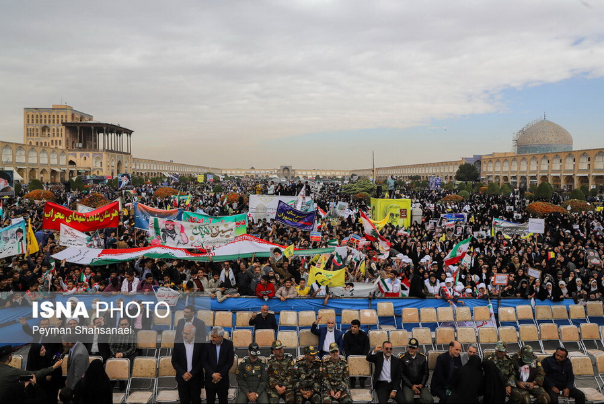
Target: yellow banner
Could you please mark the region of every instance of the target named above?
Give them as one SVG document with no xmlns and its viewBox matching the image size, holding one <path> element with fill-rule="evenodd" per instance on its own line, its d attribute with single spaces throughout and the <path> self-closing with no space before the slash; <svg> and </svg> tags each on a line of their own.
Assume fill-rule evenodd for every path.
<svg viewBox="0 0 604 404">
<path fill-rule="evenodd" d="M 381 199 L 371 198 L 371 218 L 377 222 L 381 223 L 386 218 L 387 222 L 395 226 L 400 226 L 409 227 L 411 223 L 411 199 Z"/>
<path fill-rule="evenodd" d="M 323 270 L 319 268 L 315 267 L 311 267 L 308 280 L 308 285 L 312 285 L 316 281 L 323 286 L 336 287 L 345 285 L 345 268 L 335 271 L 331 271 Z"/>
</svg>

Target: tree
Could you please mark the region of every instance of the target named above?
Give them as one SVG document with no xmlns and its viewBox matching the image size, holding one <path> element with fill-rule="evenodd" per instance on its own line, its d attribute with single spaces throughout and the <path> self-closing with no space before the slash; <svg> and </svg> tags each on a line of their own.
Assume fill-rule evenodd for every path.
<svg viewBox="0 0 604 404">
<path fill-rule="evenodd" d="M 41 181 L 37 179 L 32 179 L 29 184 L 28 189 L 30 191 L 36 190 L 40 190 L 44 189 L 44 187 Z"/>
<path fill-rule="evenodd" d="M 213 187 L 213 192 L 215 193 L 219 193 L 223 192 L 223 189 L 222 185 L 218 184 Z"/>
<path fill-rule="evenodd" d="M 499 195 L 500 193 L 500 188 L 498 184 L 493 182 L 490 182 L 487 189 L 487 194 L 492 195 Z"/>
<path fill-rule="evenodd" d="M 456 180 L 461 181 L 475 181 L 479 180 L 480 173 L 476 167 L 472 164 L 467 163 L 459 166 L 455 176 Z"/>
<path fill-rule="evenodd" d="M 363 177 L 356 182 L 347 184 L 342 187 L 342 192 L 349 194 L 358 194 L 364 192 L 373 195 L 377 186 L 367 178 Z"/>
<path fill-rule="evenodd" d="M 459 192 L 458 195 L 465 199 L 468 199 L 470 195 L 468 191 L 464 190 L 463 190 Z"/>
<path fill-rule="evenodd" d="M 74 185 L 77 190 L 81 192 L 85 190 L 84 182 L 80 176 L 77 176 L 74 181 Z"/>
<path fill-rule="evenodd" d="M 508 197 L 511 195 L 512 191 L 512 190 L 509 184 L 506 183 L 501 186 L 500 191 L 501 195 Z"/>
<path fill-rule="evenodd" d="M 453 181 L 449 181 L 451 182 L 446 183 L 444 187 L 445 190 L 454 190 L 455 188 L 454 182 Z"/>
<path fill-rule="evenodd" d="M 553 189 L 551 185 L 547 182 L 542 182 L 537 188 L 536 192 L 535 193 L 535 198 L 538 200 L 542 200 L 547 201 L 551 200 L 551 199 L 553 195 Z"/>
<path fill-rule="evenodd" d="M 587 196 L 589 195 L 589 189 L 587 185 L 585 184 L 583 184 L 580 188 L 584 195 Z"/>
<path fill-rule="evenodd" d="M 581 189 L 576 188 L 572 190 L 569 196 L 570 199 L 585 200 L 585 195 Z"/>
<path fill-rule="evenodd" d="M 409 177 L 409 180 L 412 181 L 420 181 L 421 177 L 418 175 L 413 175 Z"/>
</svg>

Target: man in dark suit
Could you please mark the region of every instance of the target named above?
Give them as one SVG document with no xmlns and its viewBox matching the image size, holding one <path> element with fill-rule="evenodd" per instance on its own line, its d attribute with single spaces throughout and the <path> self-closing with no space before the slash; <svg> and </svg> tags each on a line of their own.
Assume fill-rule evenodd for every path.
<svg viewBox="0 0 604 404">
<path fill-rule="evenodd" d="M 204 382 L 203 373 L 203 345 L 196 343 L 196 329 L 193 325 L 189 324 L 183 327 L 181 338 L 181 342 L 175 343 L 171 361 L 173 366 L 176 371 L 176 379 L 178 387 L 179 397 L 180 403 L 187 404 L 201 404 L 201 390 Z"/>
<path fill-rule="evenodd" d="M 276 334 L 278 330 L 278 325 L 274 314 L 269 313 L 269 309 L 268 305 L 262 305 L 260 315 L 259 317 L 256 312 L 252 316 L 249 321 L 249 325 L 254 326 L 255 330 L 262 329 L 274 329 Z"/>
<path fill-rule="evenodd" d="M 322 316 L 318 316 L 316 320 L 312 325 L 311 330 L 312 333 L 319 336 L 319 343 L 318 347 L 320 350 L 320 357 L 322 357 L 329 354 L 329 347 L 332 342 L 336 342 L 338 345 L 341 353 L 343 350 L 343 335 L 341 331 L 336 329 L 335 318 L 328 318 L 327 321 L 326 327 L 319 328 L 317 324 L 321 321 Z"/>
<path fill-rule="evenodd" d="M 90 327 L 96 330 L 98 330 L 92 337 L 87 339 L 91 341 L 84 344 L 90 355 L 95 356 L 101 356 L 103 359 L 103 364 L 111 356 L 111 352 L 109 346 L 109 338 L 108 333 L 105 332 L 109 329 L 104 324 L 104 317 L 97 317 L 93 319 L 93 323 Z M 104 332 L 100 330 L 106 330 Z"/>
<path fill-rule="evenodd" d="M 446 403 L 446 392 L 453 378 L 454 370 L 462 366 L 460 356 L 462 347 L 460 343 L 452 340 L 449 345 L 449 351 L 438 356 L 436 362 L 431 383 L 431 394 L 440 398 L 440 403 Z"/>
<path fill-rule="evenodd" d="M 184 317 L 178 321 L 176 328 L 176 342 L 182 342 L 182 331 L 186 325 L 193 325 L 196 330 L 196 338 L 195 342 L 200 344 L 205 343 L 206 339 L 206 326 L 204 321 L 196 317 L 195 318 L 197 311 L 194 305 L 187 305 L 184 310 Z"/>
<path fill-rule="evenodd" d="M 374 389 L 377 395 L 379 403 L 387 403 L 389 399 L 393 399 L 399 404 L 405 402 L 400 386 L 401 382 L 401 371 L 399 359 L 392 355 L 392 343 L 386 341 L 381 345 L 377 345 L 374 350 L 369 353 L 366 358 L 368 362 L 373 363 L 375 367 L 374 378 Z"/>
<path fill-rule="evenodd" d="M 203 359 L 203 365 L 205 372 L 205 384 L 207 399 L 207 404 L 214 404 L 216 396 L 217 395 L 220 404 L 228 404 L 228 396 L 229 380 L 228 373 L 234 362 L 234 352 L 233 343 L 229 340 L 224 339 L 224 328 L 214 326 L 210 334 L 211 342 L 205 344 Z"/>
</svg>

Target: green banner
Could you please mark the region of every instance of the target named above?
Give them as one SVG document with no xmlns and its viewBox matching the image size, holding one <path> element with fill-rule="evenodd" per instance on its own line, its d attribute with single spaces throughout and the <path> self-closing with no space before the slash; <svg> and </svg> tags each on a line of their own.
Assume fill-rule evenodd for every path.
<svg viewBox="0 0 604 404">
<path fill-rule="evenodd" d="M 243 234 L 247 234 L 247 230 L 248 220 L 246 213 L 229 216 L 210 216 L 208 215 L 190 212 L 183 212 L 182 220 L 186 222 L 213 225 L 224 223 L 235 223 L 235 237 Z"/>
</svg>

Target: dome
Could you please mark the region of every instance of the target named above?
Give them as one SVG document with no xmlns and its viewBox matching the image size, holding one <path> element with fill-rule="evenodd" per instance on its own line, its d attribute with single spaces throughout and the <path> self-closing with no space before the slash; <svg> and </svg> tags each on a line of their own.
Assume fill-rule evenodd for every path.
<svg viewBox="0 0 604 404">
<path fill-rule="evenodd" d="M 556 152 L 571 151 L 573 146 L 573 139 L 570 133 L 565 129 L 559 125 L 546 119 L 542 119 L 528 125 L 518 132 L 516 144 L 518 154 L 529 153 L 543 153 Z"/>
</svg>

